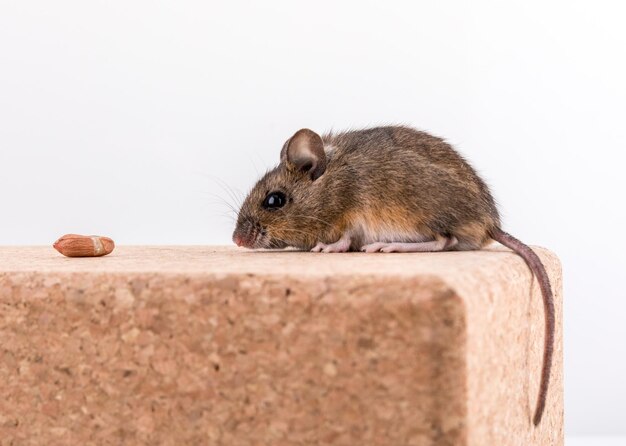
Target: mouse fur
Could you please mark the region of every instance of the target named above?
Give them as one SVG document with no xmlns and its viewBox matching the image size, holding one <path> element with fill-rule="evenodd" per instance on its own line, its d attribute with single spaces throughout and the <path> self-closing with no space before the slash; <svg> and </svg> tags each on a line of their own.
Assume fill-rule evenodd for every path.
<svg viewBox="0 0 626 446">
<path fill-rule="evenodd" d="M 251 191 L 240 210 L 235 237 L 244 246 L 251 248 L 278 248 L 286 246 L 309 250 L 321 244 L 328 246 L 338 241 L 347 232 L 350 236 L 350 243 L 346 250 L 356 251 L 375 243 L 405 242 L 434 240 L 438 237 L 456 238 L 457 243 L 448 250 L 468 250 L 479 249 L 491 241 L 490 231 L 500 225 L 497 208 L 487 186 L 468 163 L 443 139 L 403 126 L 387 126 L 355 131 L 325 134 L 320 138 L 326 160 L 324 172 L 313 181 L 307 171 L 297 167 L 287 159 L 285 152 L 293 137 L 285 144 L 279 165 L 265 174 Z M 263 200 L 272 191 L 280 191 L 287 195 L 288 204 L 278 212 L 267 212 L 262 207 Z"/>
<path fill-rule="evenodd" d="M 494 200 L 486 184 L 464 158 L 441 138 L 404 126 L 386 126 L 360 130 L 320 135 L 308 129 L 301 129 L 285 142 L 281 151 L 279 165 L 265 174 L 251 190 L 240 209 L 233 237 L 235 244 L 248 248 L 281 248 L 290 247 L 324 253 L 353 251 L 378 252 L 418 252 L 480 249 L 494 240 L 510 248 L 523 258 L 539 281 L 544 303 L 545 325 L 545 346 L 539 393 L 532 421 L 537 426 L 541 420 L 546 402 L 552 361 L 554 338 L 554 302 L 548 275 L 540 259 L 532 249 L 500 228 L 500 217 Z"/>
</svg>

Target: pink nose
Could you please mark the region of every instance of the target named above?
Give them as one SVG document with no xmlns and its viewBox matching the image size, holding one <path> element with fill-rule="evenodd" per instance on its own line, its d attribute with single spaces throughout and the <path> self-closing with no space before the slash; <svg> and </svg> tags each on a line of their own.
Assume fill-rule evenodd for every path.
<svg viewBox="0 0 626 446">
<path fill-rule="evenodd" d="M 237 233 L 233 235 L 233 242 L 239 247 L 248 247 L 249 242 L 249 238 L 245 235 L 243 234 Z"/>
</svg>

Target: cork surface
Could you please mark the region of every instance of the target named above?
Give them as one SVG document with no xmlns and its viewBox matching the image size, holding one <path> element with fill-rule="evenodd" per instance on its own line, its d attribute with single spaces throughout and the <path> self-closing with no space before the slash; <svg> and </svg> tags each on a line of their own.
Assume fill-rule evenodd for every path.
<svg viewBox="0 0 626 446">
<path fill-rule="evenodd" d="M 106 445 L 133 444 L 160 445 L 561 445 L 563 441 L 561 275 L 559 260 L 546 250 L 537 249 L 549 272 L 556 296 L 557 326 L 555 358 L 546 414 L 538 429 L 531 422 L 539 381 L 544 332 L 542 304 L 538 286 L 520 257 L 498 247 L 480 252 L 408 254 L 318 254 L 294 252 L 257 252 L 215 247 L 120 247 L 104 258 L 69 259 L 45 247 L 0 247 L 0 445 Z"/>
</svg>

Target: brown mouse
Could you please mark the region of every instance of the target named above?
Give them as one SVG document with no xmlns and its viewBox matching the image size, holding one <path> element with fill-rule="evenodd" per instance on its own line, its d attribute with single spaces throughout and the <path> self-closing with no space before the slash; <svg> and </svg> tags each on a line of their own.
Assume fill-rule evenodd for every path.
<svg viewBox="0 0 626 446">
<path fill-rule="evenodd" d="M 481 249 L 494 240 L 508 247 L 521 256 L 538 279 L 543 296 L 546 327 L 544 356 L 539 394 L 533 421 L 538 426 L 543 414 L 549 382 L 554 340 L 554 303 L 548 275 L 538 256 L 526 245 L 501 229 L 498 210 L 487 185 L 461 155 L 442 139 L 404 126 L 389 126 L 339 133 L 331 133 L 321 136 L 308 129 L 300 129 L 282 147 L 279 165 L 265 174 L 252 189 L 240 209 L 233 239 L 237 245 L 249 248 L 279 248 L 292 247 L 315 252 L 422 252 Z"/>
</svg>

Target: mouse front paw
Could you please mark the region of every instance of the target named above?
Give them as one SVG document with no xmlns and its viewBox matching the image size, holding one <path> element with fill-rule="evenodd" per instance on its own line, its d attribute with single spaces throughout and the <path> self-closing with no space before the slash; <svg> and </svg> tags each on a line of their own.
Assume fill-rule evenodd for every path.
<svg viewBox="0 0 626 446">
<path fill-rule="evenodd" d="M 334 243 L 330 244 L 318 243 L 310 252 L 325 253 L 341 253 L 349 251 L 351 243 L 351 239 L 345 235 L 338 241 Z"/>
</svg>

